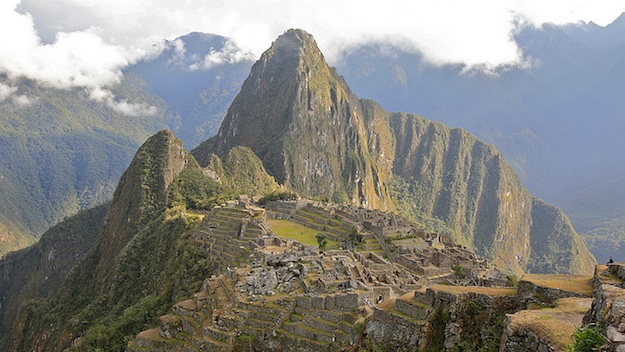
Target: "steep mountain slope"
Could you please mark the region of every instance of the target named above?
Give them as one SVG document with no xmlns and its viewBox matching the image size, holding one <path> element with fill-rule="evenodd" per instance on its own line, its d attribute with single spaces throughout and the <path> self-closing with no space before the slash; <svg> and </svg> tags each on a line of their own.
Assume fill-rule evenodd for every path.
<svg viewBox="0 0 625 352">
<path fill-rule="evenodd" d="M 563 209 L 569 214 L 571 221 L 580 232 L 584 240 L 599 262 L 607 262 L 611 256 L 615 261 L 621 261 L 625 256 L 625 210 L 625 172 L 617 170 L 599 178 L 594 179 L 593 185 L 589 187 L 580 189 L 572 193 L 561 201 Z"/>
<path fill-rule="evenodd" d="M 164 49 L 157 57 L 150 57 L 125 69 L 125 76 L 135 76 L 145 82 L 146 90 L 162 98 L 167 111 L 166 116 L 167 124 L 177 137 L 183 140 L 187 148 L 192 148 L 216 134 L 228 107 L 234 98 L 254 61 L 251 54 L 243 52 L 229 39 L 218 35 L 199 33 L 191 33 L 163 44 Z"/>
<path fill-rule="evenodd" d="M 8 330 L 14 325 L 20 305 L 30 299 L 49 297 L 57 291 L 70 269 L 83 258 L 88 251 L 92 248 L 104 226 L 108 207 L 108 203 L 80 212 L 76 215 L 61 222 L 44 233 L 37 243 L 27 248 L 8 254 L 0 260 L 0 271 L 2 275 L 0 279 L 0 335 L 6 336 Z M 0 341 L 1 346 L 6 345 L 6 341 Z"/>
<path fill-rule="evenodd" d="M 241 145 L 250 147 L 260 158 L 270 174 L 274 176 L 278 182 L 307 196 L 328 195 L 335 201 L 366 205 L 384 209 L 389 208 L 387 190 L 383 181 L 388 177 L 390 170 L 387 165 L 379 164 L 370 151 L 367 130 L 367 125 L 361 105 L 335 70 L 328 67 L 312 36 L 301 31 L 291 31 L 286 35 L 281 36 L 253 67 L 251 72 L 229 110 L 216 137 L 199 146 L 193 153 L 201 164 L 206 164 L 208 155 L 213 152 L 221 156 L 233 147 Z"/>
<path fill-rule="evenodd" d="M 20 81 L 15 96 L 26 97 L 29 103 L 18 104 L 11 97 L 0 102 L 0 255 L 29 245 L 48 228 L 67 216 L 110 199 L 121 174 L 130 162 L 136 149 L 148 136 L 165 127 L 175 130 L 187 145 L 194 146 L 215 134 L 227 108 L 248 72 L 252 61 L 226 38 L 208 34 L 193 33 L 163 44 L 164 49 L 158 54 L 127 68 L 122 82 L 112 89 L 118 102 L 138 103 L 153 107 L 144 116 L 125 116 L 108 104 L 89 99 L 88 94 L 79 89 L 61 90 L 42 86 L 35 82 L 24 80 Z M 0 77 L 3 83 L 6 77 Z"/>
<path fill-rule="evenodd" d="M 461 126 L 482 139 L 497 146 L 534 194 L 553 202 L 582 186 L 589 176 L 611 169 L 614 163 L 622 163 L 625 149 L 622 139 L 617 137 L 625 132 L 622 122 L 624 105 L 622 97 L 625 53 L 622 29 L 625 25 L 625 14 L 608 26 L 600 27 L 593 23 L 562 26 L 545 25 L 540 28 L 525 26 L 514 34 L 514 38 L 531 64 L 530 68 L 508 68 L 491 75 L 474 72 L 463 72 L 465 67 L 458 65 L 437 66 L 429 64 L 419 55 L 381 45 L 361 47 L 346 54 L 336 65 L 358 96 L 374 99 L 387 109 L 414 112 L 433 118 L 451 126 Z"/>
<path fill-rule="evenodd" d="M 477 252 L 512 271 L 531 270 L 539 272 L 590 272 L 594 259 L 583 245 L 577 258 L 569 253 L 532 249 L 531 244 L 538 246 L 557 233 L 563 233 L 578 244 L 577 234 L 567 221 L 562 225 L 566 230 L 548 226 L 559 224 L 554 218 L 567 218 L 559 209 L 546 215 L 538 210 L 533 214 L 531 197 L 516 175 L 497 151 L 464 131 L 447 127 L 410 114 L 388 113 L 374 102 L 358 99 L 339 75 L 326 64 L 311 35 L 300 30 L 290 30 L 278 38 L 255 65 L 229 110 L 217 135 L 194 150 L 193 154 L 201 164 L 206 164 L 211 153 L 222 155 L 236 145 L 248 146 L 260 157 L 268 171 L 279 182 L 306 196 L 319 196 L 375 208 L 393 209 L 397 202 L 390 194 L 390 184 L 399 177 L 410 184 L 411 192 L 407 195 L 417 212 L 440 219 L 462 236 L 464 242 L 475 248 Z M 555 221 L 540 220 L 540 229 L 532 227 L 534 217 L 539 215 Z"/>
<path fill-rule="evenodd" d="M 533 67 L 523 69 L 508 68 L 495 75 L 484 75 L 478 72 L 464 72 L 461 65 L 436 66 L 426 63 L 421 56 L 381 45 L 364 46 L 348 53 L 337 62 L 338 68 L 358 95 L 374 99 L 388 109 L 417 112 L 452 126 L 461 126 L 485 141 L 496 145 L 532 193 L 557 204 L 565 210 L 595 256 L 604 263 L 611 256 L 625 256 L 625 250 L 617 250 L 623 238 L 625 218 L 622 202 L 614 202 L 610 189 L 619 192 L 618 179 L 623 179 L 623 169 L 614 170 L 614 165 L 623 165 L 625 152 L 623 114 L 625 103 L 621 93 L 625 90 L 625 43 L 622 33 L 625 26 L 625 13 L 611 24 L 601 27 L 591 22 L 561 26 L 545 25 L 540 28 L 526 26 L 514 34 L 514 38 Z"/>
<path fill-rule="evenodd" d="M 170 131 L 161 131 L 147 140 L 137 152 L 132 162 L 120 180 L 109 208 L 106 223 L 95 245 L 84 258 L 74 267 L 58 290 L 50 298 L 31 301 L 23 305 L 9 337 L 3 336 L 8 351 L 28 350 L 43 351 L 63 350 L 73 345 L 79 350 L 90 351 L 102 349 L 119 351 L 125 349 L 125 335 L 133 335 L 151 325 L 178 300 L 199 290 L 203 279 L 212 275 L 215 258 L 210 258 L 205 236 L 194 229 L 205 215 L 187 212 L 186 205 L 203 204 L 210 206 L 242 191 L 228 185 L 239 184 L 238 180 L 226 178 L 240 174 L 228 171 L 218 180 L 205 175 L 196 162 L 184 149 L 180 140 L 176 139 Z M 277 186 L 263 168 L 260 162 L 249 149 L 240 148 L 230 154 L 227 160 L 214 160 L 226 170 L 232 170 L 238 165 L 257 165 L 255 169 L 247 171 L 248 190 L 255 190 L 260 195 L 276 190 Z M 70 221 L 86 227 L 79 215 Z M 20 298 L 10 297 L 13 302 Z"/>
<path fill-rule="evenodd" d="M 93 206 L 107 200 L 110 196 L 119 177 L 130 161 L 135 150 L 148 136 L 165 126 L 162 113 L 147 116 L 130 117 L 117 112 L 106 104 L 90 100 L 83 90 L 62 90 L 42 87 L 34 82 L 24 80 L 19 83 L 16 95 L 29 97 L 31 103 L 23 106 L 8 98 L 0 103 L 0 224 L 0 255 L 26 245 L 64 217 L 76 213 L 79 209 Z M 141 86 L 130 80 L 125 80 L 116 89 L 117 96 L 132 102 L 146 102 L 156 108 L 160 100 L 142 90 Z M 28 239 L 15 241 L 15 237 Z"/>
</svg>

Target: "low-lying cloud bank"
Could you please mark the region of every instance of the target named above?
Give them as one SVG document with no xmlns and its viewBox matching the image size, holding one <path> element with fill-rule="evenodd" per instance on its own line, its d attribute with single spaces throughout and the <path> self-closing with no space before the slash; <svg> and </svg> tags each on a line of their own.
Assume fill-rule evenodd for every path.
<svg viewBox="0 0 625 352">
<path fill-rule="evenodd" d="M 193 31 L 214 33 L 232 37 L 233 43 L 220 51 L 213 51 L 190 69 L 209 69 L 214 66 L 260 55 L 277 35 L 289 28 L 301 28 L 313 33 L 330 62 L 339 60 L 342 52 L 369 43 L 382 43 L 408 51 L 418 52 L 432 65 L 460 64 L 469 69 L 492 71 L 501 67 L 528 66 L 531 62 L 518 47 L 512 35 L 524 25 L 538 26 L 548 22 L 558 24 L 593 21 L 600 25 L 607 25 L 625 11 L 625 5 L 613 0 L 557 0 L 546 3 L 538 0 L 416 1 L 337 1 L 321 0 L 312 1 L 266 0 L 250 2 L 245 0 L 189 0 L 184 2 L 169 0 L 55 0 L 5 0 L 0 3 L 0 73 L 8 78 L 0 86 L 0 101 L 7 99 L 17 91 L 13 85 L 17 78 L 24 77 L 44 85 L 60 89 L 83 88 L 96 100 L 102 101 L 131 116 L 155 112 L 148 106 L 121 101 L 112 96 L 109 89 L 123 79 L 122 69 L 142 58 L 153 56 L 164 47 L 154 44 L 166 39 L 170 40 Z"/>
</svg>

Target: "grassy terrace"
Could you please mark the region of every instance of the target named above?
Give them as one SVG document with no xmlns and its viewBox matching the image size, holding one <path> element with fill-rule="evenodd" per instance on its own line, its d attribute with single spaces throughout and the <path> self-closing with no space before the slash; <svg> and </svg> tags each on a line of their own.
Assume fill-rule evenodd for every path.
<svg viewBox="0 0 625 352">
<path fill-rule="evenodd" d="M 200 221 L 204 219 L 206 215 L 203 213 L 198 212 L 197 210 L 191 209 L 186 209 L 184 213 L 187 217 L 194 217 L 199 219 Z"/>
<path fill-rule="evenodd" d="M 558 351 L 567 351 L 566 346 L 573 342 L 572 337 L 576 326 L 581 326 L 584 314 L 590 307 L 593 300 L 589 298 L 565 298 L 557 301 L 557 306 L 554 308 L 548 308 L 537 310 L 526 310 L 518 312 L 510 316 L 510 328 L 514 330 L 521 329 L 532 332 L 537 336 L 550 342 L 553 347 Z"/>
<path fill-rule="evenodd" d="M 306 245 L 317 246 L 316 235 L 323 232 L 288 220 L 281 220 L 269 219 L 267 222 L 272 231 L 278 236 L 286 238 L 291 238 Z M 338 248 L 338 242 L 328 239 L 327 249 L 334 249 Z"/>
<path fill-rule="evenodd" d="M 491 295 L 491 296 L 516 295 L 516 288 L 510 287 L 489 287 L 467 286 L 459 286 L 437 285 L 433 285 L 429 287 L 433 290 L 446 292 L 454 294 L 473 293 Z"/>
<path fill-rule="evenodd" d="M 578 293 L 590 296 L 593 294 L 592 275 L 568 275 L 546 274 L 526 274 L 521 277 L 521 280 L 530 282 L 538 286 L 561 289 L 562 290 Z"/>
</svg>

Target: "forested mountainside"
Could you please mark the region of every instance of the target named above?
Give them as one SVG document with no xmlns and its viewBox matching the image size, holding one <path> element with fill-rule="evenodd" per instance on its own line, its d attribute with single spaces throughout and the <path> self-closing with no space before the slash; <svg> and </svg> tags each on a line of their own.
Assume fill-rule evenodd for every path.
<svg viewBox="0 0 625 352">
<path fill-rule="evenodd" d="M 625 246 L 622 245 L 625 239 L 625 176 L 625 172 L 619 171 L 623 169 L 616 167 L 617 171 L 605 174 L 600 177 L 594 178 L 592 185 L 585 188 L 581 188 L 561 200 L 562 207 L 569 215 L 574 226 L 582 235 L 585 242 L 599 262 L 607 262 L 611 257 L 617 261 L 625 259 Z"/>
<path fill-rule="evenodd" d="M 595 259 L 580 242 L 577 234 L 562 212 L 554 206 L 546 214 L 534 207 L 535 202 L 514 172 L 492 145 L 487 145 L 463 130 L 451 129 L 440 123 L 432 122 L 416 115 L 387 112 L 374 102 L 359 99 L 352 93 L 344 79 L 328 66 L 311 35 L 301 30 L 290 30 L 276 40 L 255 65 L 229 110 L 217 135 L 191 152 L 203 166 L 211 153 L 222 155 L 234 146 L 243 145 L 251 148 L 260 158 L 268 171 L 279 182 L 305 196 L 324 196 L 336 201 L 389 210 L 410 203 L 414 209 L 396 209 L 407 214 L 416 213 L 440 219 L 453 229 L 459 241 L 465 241 L 480 254 L 513 271 L 530 270 L 538 272 L 590 272 Z M 563 243 L 565 251 L 553 251 L 547 248 L 530 247 L 547 245 L 556 234 L 570 238 Z M 392 196 L 391 187 L 402 182 L 411 192 L 400 192 L 403 202 Z"/>
<path fill-rule="evenodd" d="M 86 253 L 91 249 L 97 240 L 104 226 L 109 205 L 107 203 L 82 211 L 77 214 L 62 221 L 44 233 L 35 245 L 8 254 L 0 260 L 0 312 L 0 333 L 3 339 L 7 337 L 16 320 L 20 306 L 25 302 L 31 299 L 46 298 L 53 295 L 59 289 L 69 271 L 85 257 Z M 8 342 L 3 340 L 0 345 L 4 346 Z"/>
<path fill-rule="evenodd" d="M 144 82 L 146 90 L 162 99 L 167 112 L 165 116 L 169 129 L 184 142 L 186 148 L 193 148 L 216 133 L 231 102 L 238 92 L 243 81 L 247 76 L 254 61 L 252 55 L 241 50 L 228 38 L 217 35 L 194 32 L 171 41 L 162 42 L 163 50 L 155 57 L 149 57 L 127 68 L 124 73 L 128 76 L 135 76 Z"/>
<path fill-rule="evenodd" d="M 529 67 L 503 69 L 491 74 L 465 70 L 461 65 L 430 65 L 420 55 L 384 45 L 367 45 L 348 52 L 337 63 L 337 68 L 358 96 L 374 99 L 387 109 L 415 112 L 451 126 L 463 127 L 483 140 L 496 146 L 533 194 L 557 205 L 565 211 L 595 256 L 603 263 L 611 256 L 625 258 L 625 250 L 619 249 L 625 230 L 625 205 L 613 195 L 622 193 L 620 185 L 625 173 L 622 167 L 625 145 L 620 137 L 625 131 L 622 121 L 625 104 L 622 93 L 625 89 L 625 40 L 622 34 L 625 28 L 625 14 L 608 25 L 600 26 L 591 22 L 558 26 L 546 24 L 538 28 L 528 25 L 514 33 L 514 40 L 523 51 Z"/>
<path fill-rule="evenodd" d="M 91 249 L 69 273 L 54 295 L 41 294 L 33 296 L 39 298 L 24 305 L 15 319 L 15 311 L 2 311 L 11 331 L 3 337 L 4 346 L 13 351 L 30 350 L 47 351 L 68 348 L 80 338 L 81 350 L 122 350 L 126 343 L 123 337 L 152 325 L 155 318 L 165 313 L 174 302 L 199 290 L 202 281 L 213 272 L 213 258 L 208 258 L 201 234 L 193 230 L 204 215 L 186 211 L 187 207 L 195 209 L 209 208 L 241 193 L 264 194 L 277 190 L 277 185 L 265 171 L 260 162 L 248 148 L 236 148 L 223 160 L 214 158 L 210 176 L 205 175 L 191 155 L 185 151 L 180 140 L 176 139 L 170 131 L 161 131 L 149 139 L 137 152 L 131 164 L 121 178 L 109 207 L 106 222 Z M 58 228 L 78 226 L 97 226 L 90 217 L 79 213 L 72 221 L 75 225 L 60 224 Z M 25 263 L 13 256 L 0 263 L 5 272 Z M 40 250 L 41 246 L 22 250 L 29 257 Z M 30 277 L 38 277 L 39 273 L 32 273 Z M 236 177 L 245 177 L 240 183 Z M 9 296 L 13 292 L 1 291 Z M 91 232 L 85 231 L 83 237 Z"/>
<path fill-rule="evenodd" d="M 350 84 L 353 91 L 361 97 L 374 99 L 384 107 L 393 111 L 415 112 L 454 127 L 462 127 L 486 142 L 494 144 L 506 157 L 532 193 L 551 202 L 557 201 L 580 188 L 585 188 L 594 182 L 594 177 L 613 170 L 615 164 L 622 164 L 625 147 L 618 135 L 623 133 L 622 117 L 625 103 L 619 96 L 624 87 L 625 40 L 622 35 L 625 24 L 625 14 L 604 28 L 592 23 L 578 23 L 558 26 L 549 23 L 537 28 L 530 25 L 524 26 L 514 33 L 513 38 L 525 55 L 527 66 L 501 68 L 489 75 L 477 70 L 466 72 L 466 67 L 459 65 L 429 65 L 421 55 L 382 45 L 367 45 L 347 53 L 337 63 L 337 68 Z"/>
<path fill-rule="evenodd" d="M 92 207 L 109 199 L 121 174 L 130 161 L 137 147 L 149 136 L 165 126 L 162 112 L 147 116 L 129 117 L 100 102 L 90 100 L 87 93 L 81 90 L 65 90 L 41 87 L 36 82 L 21 80 L 17 94 L 28 97 L 32 102 L 25 105 L 17 105 L 10 98 L 0 103 L 0 224 L 0 255 L 31 243 L 50 227 L 65 217 L 74 214 L 80 209 Z M 146 102 L 156 107 L 160 106 L 160 100 L 149 94 L 131 80 L 126 80 L 115 90 L 118 94 L 132 101 Z"/>
<path fill-rule="evenodd" d="M 109 200 L 119 178 L 130 162 L 135 151 L 149 136 L 166 127 L 176 132 L 188 146 L 193 147 L 216 132 L 228 106 L 237 92 L 251 65 L 252 61 L 226 38 L 214 35 L 193 33 L 172 41 L 161 43 L 162 49 L 157 55 L 149 57 L 127 68 L 122 82 L 111 90 L 115 97 L 109 102 L 92 100 L 88 93 L 80 89 L 64 90 L 44 86 L 36 82 L 23 79 L 17 85 L 16 96 L 22 97 L 22 104 L 8 98 L 0 102 L 0 255 L 26 246 L 32 243 L 47 229 L 69 215 Z M 121 106 L 132 107 L 132 117 L 120 110 Z"/>
</svg>

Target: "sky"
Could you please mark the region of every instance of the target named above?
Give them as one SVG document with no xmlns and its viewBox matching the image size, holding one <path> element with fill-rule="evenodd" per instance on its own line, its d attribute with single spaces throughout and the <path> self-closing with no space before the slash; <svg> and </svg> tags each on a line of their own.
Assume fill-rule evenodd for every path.
<svg viewBox="0 0 625 352">
<path fill-rule="evenodd" d="M 564 24 L 592 21 L 601 26 L 609 24 L 625 11 L 625 0 L 412 0 L 401 1 L 335 0 L 106 0 L 0 0 L 0 74 L 7 76 L 0 83 L 0 101 L 11 98 L 16 102 L 28 102 L 27 97 L 20 96 L 14 84 L 19 77 L 26 77 L 46 86 L 64 89 L 84 88 L 92 99 L 104 102 L 129 115 L 139 114 L 146 107 L 117 100 L 107 88 L 121 81 L 123 68 L 146 56 L 155 55 L 164 39 L 171 40 L 194 31 L 218 34 L 230 37 L 240 49 L 257 57 L 270 46 L 275 38 L 289 28 L 301 28 L 314 35 L 321 49 L 330 62 L 339 59 L 342 52 L 367 43 L 385 43 L 403 50 L 421 53 L 425 60 L 435 65 L 462 64 L 469 68 L 478 67 L 493 70 L 503 66 L 524 66 L 529 62 L 511 37 L 522 26 L 530 25 L 538 27 L 544 23 Z M 250 55 L 234 55 L 230 52 L 228 57 L 242 58 Z"/>
</svg>

